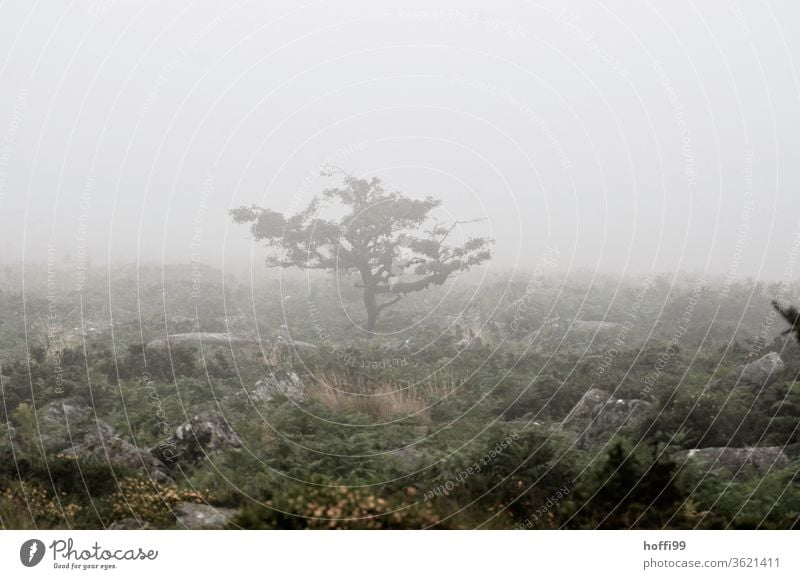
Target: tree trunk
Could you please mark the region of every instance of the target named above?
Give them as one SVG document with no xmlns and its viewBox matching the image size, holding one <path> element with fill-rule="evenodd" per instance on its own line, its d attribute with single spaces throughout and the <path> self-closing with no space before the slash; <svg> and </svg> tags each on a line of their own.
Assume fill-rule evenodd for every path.
<svg viewBox="0 0 800 579">
<path fill-rule="evenodd" d="M 371 333 L 375 331 L 376 323 L 378 315 L 378 308 L 376 300 L 376 293 L 374 285 L 365 285 L 363 293 L 363 299 L 367 313 L 367 318 L 366 329 Z"/>
</svg>

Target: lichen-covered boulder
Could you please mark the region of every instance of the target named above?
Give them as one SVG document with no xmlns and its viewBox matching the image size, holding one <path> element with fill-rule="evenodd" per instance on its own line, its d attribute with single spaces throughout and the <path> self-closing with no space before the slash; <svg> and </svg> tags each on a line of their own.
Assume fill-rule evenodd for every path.
<svg viewBox="0 0 800 579">
<path fill-rule="evenodd" d="M 54 451 L 85 442 L 96 442 L 101 439 L 108 439 L 115 435 L 114 429 L 104 421 L 97 416 L 93 408 L 73 398 L 52 401 L 39 411 L 37 423 L 39 440 L 46 451 Z"/>
<path fill-rule="evenodd" d="M 178 527 L 193 530 L 224 529 L 230 522 L 237 513 L 236 509 L 216 507 L 210 505 L 185 502 L 177 505 L 175 512 Z"/>
<path fill-rule="evenodd" d="M 700 467 L 710 470 L 721 470 L 733 475 L 735 479 L 738 479 L 754 475 L 762 476 L 774 470 L 788 466 L 789 460 L 784 451 L 784 447 L 746 447 L 742 448 L 728 447 L 713 447 L 693 449 L 681 453 L 686 459 L 697 463 Z"/>
<path fill-rule="evenodd" d="M 768 386 L 775 382 L 785 367 L 785 363 L 776 352 L 771 352 L 758 359 L 739 367 L 733 372 L 733 376 L 739 380 L 740 384 L 746 385 L 756 389 L 760 389 Z"/>
<path fill-rule="evenodd" d="M 198 346 L 225 346 L 247 344 L 252 342 L 249 339 L 223 332 L 187 332 L 171 334 L 163 338 L 157 338 L 148 343 L 148 347 L 161 347 L 170 344 L 170 345 L 183 344 Z"/>
<path fill-rule="evenodd" d="M 278 335 L 263 344 L 263 349 L 266 363 L 273 371 L 288 371 L 292 369 L 304 353 L 309 353 L 314 351 L 318 348 L 313 344 L 288 338 Z"/>
<path fill-rule="evenodd" d="M 142 472 L 148 477 L 154 480 L 163 482 L 171 480 L 163 463 L 152 455 L 149 451 L 138 447 L 114 435 L 107 437 L 89 437 L 81 443 L 64 450 L 59 454 L 71 458 L 90 459 L 108 464 L 115 467 Z"/>
<path fill-rule="evenodd" d="M 151 450 L 152 454 L 166 464 L 173 465 L 180 460 L 196 461 L 231 448 L 237 448 L 241 446 L 241 442 L 223 414 L 217 411 L 209 411 L 196 414 L 185 423 L 179 426 L 171 437 Z"/>
<path fill-rule="evenodd" d="M 644 418 L 651 407 L 651 403 L 640 399 L 627 399 L 615 398 L 605 391 L 597 388 L 593 388 L 585 393 L 562 422 L 563 427 L 577 432 L 579 446 L 584 447 L 608 441 L 612 437 L 620 430 L 640 423 Z"/>
<path fill-rule="evenodd" d="M 272 370 L 262 379 L 256 383 L 249 396 L 252 400 L 261 401 L 265 401 L 270 400 L 278 395 L 285 396 L 290 399 L 297 402 L 307 399 L 307 394 L 305 385 L 296 373 L 291 370 Z"/>
</svg>

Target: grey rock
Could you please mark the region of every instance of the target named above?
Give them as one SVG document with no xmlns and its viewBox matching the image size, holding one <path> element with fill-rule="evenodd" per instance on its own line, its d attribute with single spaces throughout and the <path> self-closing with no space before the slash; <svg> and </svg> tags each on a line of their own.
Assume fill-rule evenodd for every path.
<svg viewBox="0 0 800 579">
<path fill-rule="evenodd" d="M 74 398 L 52 401 L 38 412 L 38 428 L 41 444 L 48 453 L 59 454 L 69 458 L 90 459 L 109 464 L 114 467 L 139 471 L 156 480 L 170 480 L 162 463 L 154 458 L 150 453 L 121 438 L 111 426 L 97 416 L 94 409 Z"/>
<path fill-rule="evenodd" d="M 733 475 L 736 480 L 748 476 L 757 475 L 762 476 L 773 470 L 782 468 L 788 465 L 789 460 L 784 451 L 783 447 L 777 447 L 747 447 L 743 448 L 725 447 L 714 447 L 693 449 L 680 453 L 679 455 L 702 466 L 711 470 L 723 470 Z"/>
<path fill-rule="evenodd" d="M 94 409 L 73 398 L 52 401 L 38 412 L 38 425 L 41 442 L 46 451 L 56 451 L 67 446 L 97 441 L 115 436 L 114 429 L 96 415 Z"/>
<path fill-rule="evenodd" d="M 310 343 L 291 339 L 280 335 L 276 335 L 270 340 L 264 343 L 265 360 L 268 366 L 276 370 L 291 370 L 294 366 L 299 356 L 306 352 L 311 352 L 317 349 L 315 345 Z"/>
<path fill-rule="evenodd" d="M 51 422 L 64 423 L 68 420 L 74 423 L 84 421 L 92 412 L 91 408 L 81 405 L 76 399 L 66 399 L 62 400 L 56 400 L 50 403 L 41 410 L 40 415 L 40 420 L 46 422 Z"/>
<path fill-rule="evenodd" d="M 89 438 L 85 441 L 75 446 L 63 450 L 61 454 L 70 458 L 92 459 L 110 464 L 111 466 L 145 472 L 147 476 L 158 481 L 167 481 L 171 480 L 163 463 L 157 459 L 148 451 L 140 448 L 116 436 L 112 436 L 105 438 Z"/>
<path fill-rule="evenodd" d="M 313 351 L 317 349 L 316 345 L 308 342 L 296 340 L 292 340 L 290 343 L 291 347 L 296 351 Z"/>
<path fill-rule="evenodd" d="M 227 421 L 224 415 L 217 411 L 207 411 L 192 416 L 189 421 L 179 426 L 170 438 L 150 451 L 153 455 L 168 465 L 173 465 L 179 460 L 197 461 L 209 455 L 218 453 L 231 448 L 237 448 L 241 446 L 240 440 Z"/>
<path fill-rule="evenodd" d="M 222 332 L 187 332 L 168 335 L 166 339 L 162 338 L 155 339 L 148 343 L 148 346 L 164 346 L 168 340 L 170 344 L 183 343 L 198 345 L 225 345 L 246 343 L 250 341 L 242 337 Z"/>
<path fill-rule="evenodd" d="M 177 519 L 177 526 L 192 530 L 211 529 L 224 529 L 230 522 L 237 513 L 236 509 L 217 507 L 205 504 L 200 504 L 184 502 L 179 504 L 176 508 L 175 512 Z"/>
<path fill-rule="evenodd" d="M 758 389 L 768 386 L 775 382 L 785 366 L 785 364 L 776 352 L 771 352 L 756 360 L 739 367 L 733 371 L 733 375 L 743 384 Z"/>
<path fill-rule="evenodd" d="M 491 320 L 484 322 L 480 314 L 467 312 L 466 311 L 454 316 L 448 316 L 448 326 L 451 330 L 456 341 L 455 344 L 459 350 L 470 349 L 477 349 L 484 345 L 490 345 L 494 340 L 497 328 L 497 325 Z"/>
<path fill-rule="evenodd" d="M 151 525 L 145 521 L 140 521 L 131 517 L 129 518 L 125 518 L 114 522 L 108 526 L 108 530 L 135 530 L 152 529 Z"/>
<path fill-rule="evenodd" d="M 277 395 L 283 395 L 296 402 L 302 401 L 307 398 L 307 394 L 305 385 L 296 373 L 291 370 L 273 370 L 256 384 L 250 393 L 250 398 L 259 401 L 267 401 L 273 398 Z"/>
<path fill-rule="evenodd" d="M 641 423 L 651 406 L 649 402 L 637 399 L 622 399 L 613 397 L 604 390 L 593 388 L 585 393 L 562 422 L 562 426 L 579 432 L 578 439 L 578 445 L 584 447 L 609 440 L 618 430 Z"/>
</svg>

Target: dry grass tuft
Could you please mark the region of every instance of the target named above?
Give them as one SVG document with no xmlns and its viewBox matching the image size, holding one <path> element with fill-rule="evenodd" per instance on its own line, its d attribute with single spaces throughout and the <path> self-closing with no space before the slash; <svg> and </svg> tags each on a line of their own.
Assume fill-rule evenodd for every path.
<svg viewBox="0 0 800 579">
<path fill-rule="evenodd" d="M 335 413 L 351 411 L 358 411 L 377 421 L 386 421 L 399 418 L 407 418 L 418 424 L 427 425 L 431 422 L 429 406 L 451 394 L 459 386 L 453 375 L 443 375 L 437 374 L 425 382 L 409 386 L 405 384 L 369 381 L 361 377 L 356 377 L 345 371 L 327 371 L 314 373 L 315 381 L 307 387 L 310 396 L 322 402 L 330 410 Z"/>
</svg>

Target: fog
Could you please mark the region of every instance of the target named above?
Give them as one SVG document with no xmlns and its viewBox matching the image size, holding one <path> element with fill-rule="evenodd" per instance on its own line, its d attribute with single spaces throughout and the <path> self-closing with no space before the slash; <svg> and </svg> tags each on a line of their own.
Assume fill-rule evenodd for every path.
<svg viewBox="0 0 800 579">
<path fill-rule="evenodd" d="M 797 164 L 800 135 L 800 87 L 794 62 L 800 60 L 800 41 L 787 27 L 800 18 L 796 3 L 678 2 L 437 2 L 203 2 L 5 2 L 0 25 L 0 237 L 2 262 L 42 261 L 50 254 L 65 263 L 91 261 L 202 262 L 225 269 L 260 264 L 264 254 L 228 216 L 229 208 L 252 203 L 284 211 L 298 210 L 317 192 L 338 182 L 318 174 L 326 162 L 357 175 L 381 177 L 389 189 L 441 198 L 447 219 L 485 218 L 473 228 L 496 239 L 493 267 L 532 269 L 549 248 L 558 248 L 560 271 L 586 270 L 623 275 L 682 270 L 712 275 L 774 279 L 793 276 L 800 225 Z"/>
</svg>

